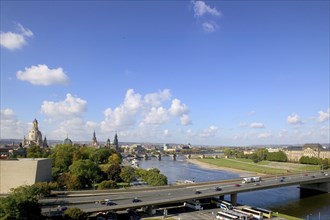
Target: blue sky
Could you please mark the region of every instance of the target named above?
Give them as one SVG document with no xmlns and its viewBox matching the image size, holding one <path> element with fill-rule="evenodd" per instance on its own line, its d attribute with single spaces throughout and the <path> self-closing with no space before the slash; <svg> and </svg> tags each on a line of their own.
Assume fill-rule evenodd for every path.
<svg viewBox="0 0 330 220">
<path fill-rule="evenodd" d="M 1 138 L 21 138 L 28 133 L 34 118 L 38 118 L 40 130 L 49 139 L 62 140 L 68 135 L 73 141 L 90 141 L 94 130 L 99 141 L 112 140 L 116 131 L 120 141 L 171 143 L 190 143 L 194 145 L 230 145 L 234 146 L 264 144 L 301 144 L 313 142 L 329 143 L 329 1 L 45 1 L 1 1 Z"/>
</svg>

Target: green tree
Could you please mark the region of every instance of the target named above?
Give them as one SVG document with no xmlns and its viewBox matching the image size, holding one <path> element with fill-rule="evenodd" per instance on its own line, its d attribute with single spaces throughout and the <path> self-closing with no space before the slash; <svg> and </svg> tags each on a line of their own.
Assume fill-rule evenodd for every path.
<svg viewBox="0 0 330 220">
<path fill-rule="evenodd" d="M 101 179 L 101 171 L 98 165 L 92 161 L 90 160 L 77 160 L 79 161 L 74 161 L 70 167 L 69 168 L 70 173 L 76 175 L 78 178 L 82 186 L 87 187 L 91 187 L 93 184 Z"/>
<path fill-rule="evenodd" d="M 135 178 L 135 169 L 129 166 L 124 166 L 126 167 L 123 167 L 121 172 L 120 175 L 121 178 L 124 182 L 129 183 Z"/>
<path fill-rule="evenodd" d="M 66 172 L 59 176 L 57 180 L 58 186 L 63 189 L 71 190 L 75 190 L 83 188 L 83 186 L 80 181 L 78 177 L 75 175 L 68 172 Z"/>
<path fill-rule="evenodd" d="M 39 146 L 34 146 L 36 145 L 32 146 L 28 148 L 27 149 L 27 158 L 47 158 L 49 154 L 48 152 Z"/>
<path fill-rule="evenodd" d="M 73 208 L 68 208 L 64 213 L 64 219 L 77 220 L 83 220 L 85 218 L 86 214 L 80 209 L 75 207 Z"/>
<path fill-rule="evenodd" d="M 121 164 L 122 160 L 122 159 L 121 155 L 117 153 L 114 153 L 110 155 L 108 159 L 108 163 L 111 164 Z"/>
<path fill-rule="evenodd" d="M 50 157 L 53 161 L 53 167 L 55 167 L 59 168 L 61 172 L 66 172 L 73 161 L 73 157 L 74 153 L 77 149 L 74 147 L 70 145 L 66 145 L 64 144 L 62 145 L 57 145 L 50 156 Z"/>
<path fill-rule="evenodd" d="M 113 165 L 110 165 L 105 173 L 106 173 L 108 179 L 117 182 L 121 181 L 121 179 L 120 175 L 122 170 L 120 166 L 121 165 L 115 164 L 111 164 Z"/>
</svg>

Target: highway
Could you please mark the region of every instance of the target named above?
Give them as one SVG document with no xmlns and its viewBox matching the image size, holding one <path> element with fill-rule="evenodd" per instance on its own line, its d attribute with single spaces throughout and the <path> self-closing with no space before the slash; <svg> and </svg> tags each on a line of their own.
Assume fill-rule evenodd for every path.
<svg viewBox="0 0 330 220">
<path fill-rule="evenodd" d="M 58 205 L 69 207 L 77 207 L 88 213 L 92 213 L 111 210 L 116 211 L 121 210 L 125 210 L 128 208 L 139 208 L 154 205 L 161 205 L 178 203 L 193 199 L 211 198 L 217 196 L 246 192 L 250 191 L 268 189 L 276 187 L 282 187 L 294 185 L 317 183 L 330 182 L 330 176 L 322 174 L 321 172 L 313 172 L 308 173 L 289 175 L 271 176 L 263 177 L 261 182 L 257 183 L 247 183 L 243 184 L 241 183 L 242 179 L 237 179 L 193 184 L 177 186 L 171 186 L 154 188 L 142 187 L 138 189 L 118 190 L 112 190 L 111 192 L 100 194 L 87 194 L 88 190 L 83 194 L 75 194 L 63 196 L 58 196 L 54 198 L 43 199 L 39 201 L 43 206 L 42 211 L 44 213 L 55 211 Z M 111 206 L 107 206 L 95 202 L 104 200 L 105 199 L 109 199 L 117 204 Z M 131 201 L 136 198 L 142 201 L 135 203 Z M 215 187 L 221 187 L 222 191 L 216 191 Z M 196 194 L 196 190 L 200 192 L 200 194 Z"/>
</svg>

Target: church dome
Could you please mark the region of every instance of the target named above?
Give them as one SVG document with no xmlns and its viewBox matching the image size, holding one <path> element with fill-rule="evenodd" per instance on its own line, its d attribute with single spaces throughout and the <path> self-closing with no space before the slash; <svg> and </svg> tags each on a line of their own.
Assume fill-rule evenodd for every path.
<svg viewBox="0 0 330 220">
<path fill-rule="evenodd" d="M 63 142 L 63 144 L 68 145 L 72 145 L 72 142 L 70 138 L 69 140 L 68 136 Z"/>
</svg>

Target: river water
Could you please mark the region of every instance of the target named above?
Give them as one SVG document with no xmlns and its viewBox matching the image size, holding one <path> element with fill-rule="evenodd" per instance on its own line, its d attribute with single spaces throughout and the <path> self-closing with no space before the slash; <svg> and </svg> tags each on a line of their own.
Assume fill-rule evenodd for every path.
<svg viewBox="0 0 330 220">
<path fill-rule="evenodd" d="M 309 195 L 301 195 L 300 190 L 297 186 L 290 186 L 288 187 L 284 187 L 238 194 L 238 203 L 264 208 L 289 215 L 305 219 L 316 220 L 330 220 L 330 193 L 325 193 Z M 202 168 L 199 166 L 191 163 L 184 157 L 178 156 L 176 161 L 173 161 L 171 157 L 163 157 L 161 161 L 154 157 L 148 160 L 140 159 L 140 167 L 144 169 L 153 168 L 158 168 L 168 179 L 168 184 L 175 184 L 176 180 L 193 180 L 196 182 L 231 179 L 240 177 L 238 174 L 230 172 Z M 230 197 L 226 195 L 225 199 L 230 201 Z"/>
</svg>

